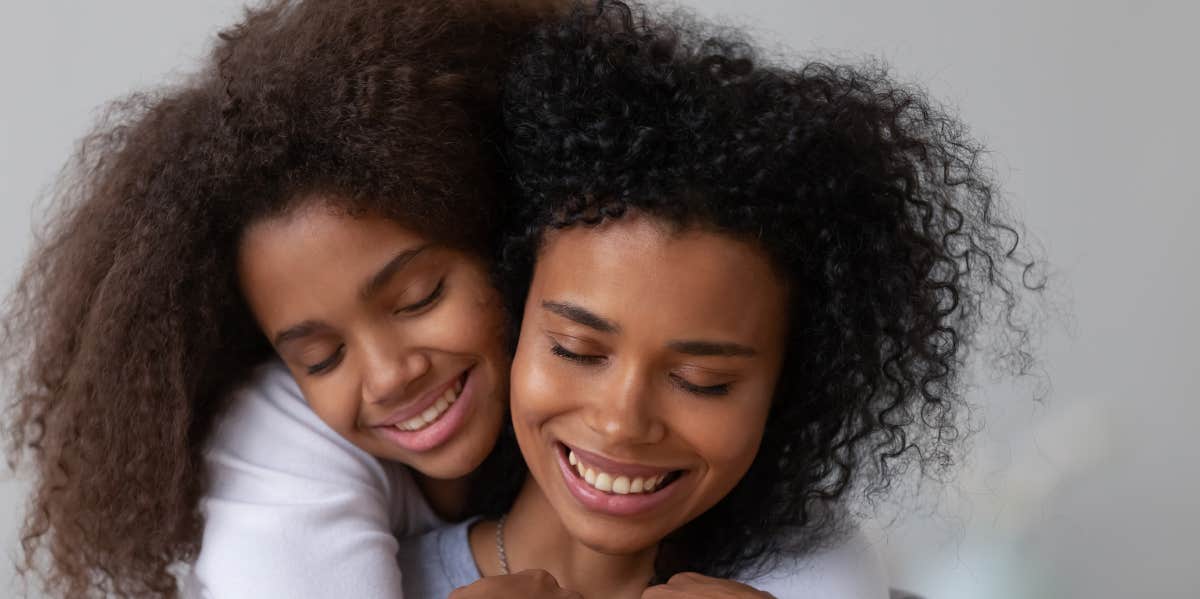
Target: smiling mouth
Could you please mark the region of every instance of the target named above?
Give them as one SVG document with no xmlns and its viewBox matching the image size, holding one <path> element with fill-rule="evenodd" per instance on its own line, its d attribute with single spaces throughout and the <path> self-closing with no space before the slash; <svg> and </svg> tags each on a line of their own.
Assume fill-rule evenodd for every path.
<svg viewBox="0 0 1200 599">
<path fill-rule="evenodd" d="M 595 463 L 587 456 L 578 452 L 559 442 L 559 447 L 576 478 L 595 490 L 608 495 L 653 495 L 668 487 L 682 476 L 685 471 L 679 470 L 658 470 L 638 467 L 633 469 L 606 467 Z"/>
<path fill-rule="evenodd" d="M 410 432 L 419 431 L 429 426 L 440 419 L 458 399 L 463 389 L 465 381 L 470 371 L 469 369 L 461 374 L 454 382 L 438 399 L 421 413 L 407 420 L 392 425 L 401 431 Z"/>
</svg>

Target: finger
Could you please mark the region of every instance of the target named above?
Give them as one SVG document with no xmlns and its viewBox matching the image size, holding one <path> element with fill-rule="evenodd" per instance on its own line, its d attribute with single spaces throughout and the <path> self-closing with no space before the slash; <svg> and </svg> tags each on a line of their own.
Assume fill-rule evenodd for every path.
<svg viewBox="0 0 1200 599">
<path fill-rule="evenodd" d="M 516 573 L 516 575 L 526 577 L 532 579 L 536 586 L 540 587 L 557 588 L 560 586 L 554 576 L 547 571 L 542 569 L 527 569 Z"/>
<path fill-rule="evenodd" d="M 641 599 L 677 599 L 688 596 L 686 589 L 678 586 L 671 586 L 665 584 L 649 587 L 642 592 Z"/>
<path fill-rule="evenodd" d="M 674 575 L 667 582 L 668 585 L 688 584 L 694 584 L 719 580 L 693 572 L 682 572 Z"/>
</svg>

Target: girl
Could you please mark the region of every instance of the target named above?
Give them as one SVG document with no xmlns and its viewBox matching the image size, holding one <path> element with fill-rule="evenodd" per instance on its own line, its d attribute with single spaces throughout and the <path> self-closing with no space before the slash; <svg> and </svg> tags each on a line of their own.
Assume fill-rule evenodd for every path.
<svg viewBox="0 0 1200 599">
<path fill-rule="evenodd" d="M 761 573 L 836 536 L 851 490 L 886 485 L 906 456 L 937 465 L 956 442 L 960 368 L 973 333 L 989 306 L 1013 317 L 1022 287 L 1010 278 L 1028 265 L 1017 256 L 1013 228 L 996 219 L 991 184 L 979 169 L 978 151 L 957 122 L 875 70 L 810 64 L 798 71 L 758 66 L 746 45 L 726 38 L 696 40 L 690 24 L 651 19 L 614 1 L 596 10 L 578 9 L 564 22 L 541 29 L 506 82 L 505 114 L 510 160 L 524 205 L 505 255 L 523 309 L 511 388 L 512 426 L 525 468 L 517 461 L 515 495 L 500 493 L 491 519 L 445 527 L 401 544 L 406 593 L 424 597 L 487 597 L 520 590 L 553 593 L 560 587 L 588 597 L 761 596 L 752 586 L 785 597 L 805 597 L 804 589 L 774 584 Z M 1009 354 L 1023 359 L 1020 322 L 1006 317 L 1018 341 Z M 546 570 L 550 577 L 510 576 L 526 568 Z"/>
<path fill-rule="evenodd" d="M 223 34 L 203 72 L 158 95 L 137 95 L 116 106 L 100 129 L 84 140 L 57 202 L 53 228 L 26 266 L 5 331 L 17 388 L 7 426 L 11 450 L 31 464 L 36 480 L 22 537 L 27 572 L 44 563 L 46 589 L 51 596 L 175 596 L 177 565 L 200 557 L 199 577 L 214 597 L 399 593 L 393 533 L 424 529 L 437 522 L 424 500 L 449 515 L 464 495 L 457 481 L 477 467 L 491 449 L 504 417 L 509 357 L 502 330 L 503 314 L 482 257 L 492 246 L 499 203 L 492 153 L 482 139 L 496 119 L 496 77 L 513 43 L 551 8 L 544 3 L 460 0 L 335 0 L 318 2 L 272 2 Z M 311 258 L 268 273 L 247 257 L 277 252 L 280 235 L 287 237 L 282 258 Z M 272 384 L 292 389 L 294 375 L 313 410 L 297 395 L 271 395 Z M 265 289 L 242 295 L 238 273 Z M 269 429 L 278 443 L 267 449 L 252 444 Z M 318 245 L 332 226 L 343 234 L 333 246 Z M 258 392 L 230 393 L 254 374 Z M 349 521 L 351 531 L 325 529 L 330 520 Z M 439 423 L 412 422 L 432 408 Z M 311 471 L 343 473 L 325 480 L 305 477 Z M 299 536 L 315 550 L 292 549 Z M 422 491 L 399 462 L 412 466 Z"/>
</svg>

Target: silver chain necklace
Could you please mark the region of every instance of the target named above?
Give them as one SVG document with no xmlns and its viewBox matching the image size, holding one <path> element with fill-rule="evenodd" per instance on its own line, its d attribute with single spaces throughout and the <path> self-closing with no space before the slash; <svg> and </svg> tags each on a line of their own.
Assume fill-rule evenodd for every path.
<svg viewBox="0 0 1200 599">
<path fill-rule="evenodd" d="M 510 572 L 506 554 L 504 538 L 504 525 L 508 514 L 506 513 L 499 518 L 496 527 L 496 547 L 499 559 L 500 570 L 502 575 L 508 575 Z"/>
</svg>

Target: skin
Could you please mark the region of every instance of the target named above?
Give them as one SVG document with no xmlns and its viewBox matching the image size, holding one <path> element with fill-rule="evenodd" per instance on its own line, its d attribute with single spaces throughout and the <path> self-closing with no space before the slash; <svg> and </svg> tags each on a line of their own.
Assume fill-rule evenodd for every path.
<svg viewBox="0 0 1200 599">
<path fill-rule="evenodd" d="M 555 232 L 544 241 L 526 305 L 511 383 L 512 417 L 520 448 L 531 473 L 504 525 L 510 568 L 543 568 L 565 589 L 582 589 L 587 597 L 642 597 L 652 573 L 658 542 L 711 507 L 737 484 L 749 467 L 759 447 L 781 364 L 785 342 L 786 290 L 763 251 L 756 245 L 693 227 L 678 231 L 645 216 L 632 215 L 597 227 L 577 227 Z M 636 514 L 619 516 L 594 510 L 571 494 L 562 466 L 562 443 L 626 464 L 666 468 L 683 473 L 659 493 L 671 493 L 668 500 Z M 484 522 L 471 530 L 472 549 L 484 575 L 498 575 L 493 523 Z M 750 596 L 758 592 L 737 583 L 700 578 L 675 579 L 655 592 L 691 587 Z"/>
<path fill-rule="evenodd" d="M 477 467 L 493 447 L 505 416 L 509 361 L 504 341 L 502 307 L 482 261 L 466 253 L 438 244 L 390 220 L 370 215 L 350 215 L 329 198 L 310 198 L 288 213 L 253 224 L 241 239 L 238 271 L 241 287 L 255 318 L 290 370 L 315 413 L 343 438 L 378 458 L 401 462 L 415 468 L 436 509 L 462 498 L 461 486 L 430 485 L 431 480 L 458 481 Z M 383 424 L 465 375 L 473 395 L 460 424 L 445 441 L 432 448 L 416 450 L 402 446 L 385 434 Z"/>
<path fill-rule="evenodd" d="M 502 599 L 506 598 L 521 599 L 583 599 L 579 593 L 562 588 L 554 578 L 544 570 L 528 570 L 504 576 L 495 576 L 471 585 L 454 590 L 448 599 Z"/>
</svg>

